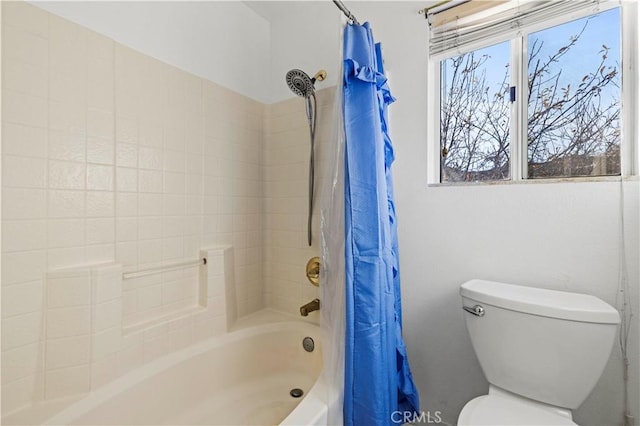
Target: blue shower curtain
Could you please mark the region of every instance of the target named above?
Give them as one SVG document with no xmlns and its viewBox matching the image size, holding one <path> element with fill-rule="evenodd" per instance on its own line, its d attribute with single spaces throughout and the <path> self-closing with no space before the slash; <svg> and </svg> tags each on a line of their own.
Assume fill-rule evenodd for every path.
<svg viewBox="0 0 640 426">
<path fill-rule="evenodd" d="M 418 392 L 413 382 L 402 336 L 400 281 L 398 258 L 397 230 L 390 165 L 394 159 L 393 148 L 387 130 L 387 105 L 394 101 L 389 89 L 383 67 L 380 46 L 375 44 L 369 23 L 362 25 L 347 25 L 345 29 L 343 51 L 343 80 L 345 143 L 345 237 L 346 273 L 346 327 L 344 413 L 344 425 L 367 426 L 403 423 L 403 412 L 419 412 Z"/>
</svg>

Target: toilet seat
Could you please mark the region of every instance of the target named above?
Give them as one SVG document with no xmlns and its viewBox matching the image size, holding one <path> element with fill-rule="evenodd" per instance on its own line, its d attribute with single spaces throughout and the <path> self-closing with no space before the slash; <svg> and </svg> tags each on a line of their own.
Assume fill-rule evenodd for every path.
<svg viewBox="0 0 640 426">
<path fill-rule="evenodd" d="M 498 425 L 530 425 L 543 426 L 554 425 L 571 425 L 578 426 L 571 419 L 564 415 L 555 412 L 552 406 L 547 409 L 534 402 L 528 402 L 518 399 L 506 397 L 499 395 L 485 395 L 476 398 L 468 402 L 463 408 L 458 419 L 458 426 L 487 425 L 497 426 Z"/>
</svg>

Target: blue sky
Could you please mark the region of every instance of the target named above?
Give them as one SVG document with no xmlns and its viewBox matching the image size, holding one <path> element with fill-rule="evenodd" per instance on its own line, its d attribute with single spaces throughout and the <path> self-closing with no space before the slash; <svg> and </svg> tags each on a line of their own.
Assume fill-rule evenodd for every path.
<svg viewBox="0 0 640 426">
<path fill-rule="evenodd" d="M 570 37 L 579 33 L 587 20 L 588 24 L 577 43 L 564 55 L 558 65 L 562 70 L 561 86 L 565 86 L 569 82 L 580 82 L 585 73 L 594 70 L 600 58 L 599 52 L 603 44 L 610 48 L 607 65 L 619 65 L 620 51 L 620 8 L 615 8 L 587 18 L 583 18 L 533 33 L 529 35 L 529 45 L 536 39 L 544 40 L 543 50 L 539 53 L 540 58 L 548 57 L 567 44 Z M 509 41 L 477 50 L 477 58 L 485 54 L 489 56 L 485 64 L 488 80 L 492 91 L 497 90 L 504 76 L 505 66 L 509 61 Z M 448 77 L 443 74 L 443 80 Z"/>
</svg>

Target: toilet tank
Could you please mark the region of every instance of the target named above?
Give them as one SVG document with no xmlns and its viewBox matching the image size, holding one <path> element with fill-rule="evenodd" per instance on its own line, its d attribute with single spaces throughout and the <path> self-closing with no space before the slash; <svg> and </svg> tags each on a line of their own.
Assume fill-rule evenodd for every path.
<svg viewBox="0 0 640 426">
<path fill-rule="evenodd" d="M 477 358 L 489 383 L 516 394 L 549 404 L 570 409 L 577 408 L 591 392 L 602 373 L 609 358 L 620 320 L 617 310 L 598 298 L 589 295 L 542 289 L 481 280 L 472 280 L 463 284 L 460 290 L 466 323 Z"/>
</svg>

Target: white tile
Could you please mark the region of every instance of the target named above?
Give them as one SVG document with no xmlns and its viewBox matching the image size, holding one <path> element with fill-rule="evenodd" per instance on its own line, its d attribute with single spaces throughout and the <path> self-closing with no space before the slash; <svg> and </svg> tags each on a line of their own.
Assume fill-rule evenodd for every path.
<svg viewBox="0 0 640 426">
<path fill-rule="evenodd" d="M 55 369 L 80 366 L 89 362 L 91 349 L 90 342 L 90 336 L 86 334 L 84 335 L 54 339 L 47 339 L 46 348 L 45 364 L 47 370 L 51 370 Z"/>
<path fill-rule="evenodd" d="M 72 162 L 67 162 L 51 160 L 49 163 L 49 178 L 48 180 L 50 188 L 61 189 L 85 189 L 86 164 L 82 163 Z"/>
<path fill-rule="evenodd" d="M 88 136 L 86 142 L 86 158 L 88 163 L 106 164 L 110 165 L 114 164 L 115 158 L 115 145 L 112 139 Z"/>
<path fill-rule="evenodd" d="M 183 239 L 181 236 L 176 238 L 167 238 L 163 239 L 162 252 L 162 256 L 163 260 L 178 261 L 184 257 L 184 251 L 183 253 L 184 246 Z"/>
<path fill-rule="evenodd" d="M 84 264 L 86 259 L 84 246 L 80 247 L 74 247 L 50 249 L 48 251 L 48 257 L 47 261 L 49 270 L 73 267 Z"/>
<path fill-rule="evenodd" d="M 115 242 L 115 224 L 113 218 L 99 218 L 95 219 L 86 219 L 86 244 L 89 245 L 113 243 Z"/>
<path fill-rule="evenodd" d="M 190 173 L 186 175 L 185 188 L 186 194 L 194 194 L 203 195 L 203 176 L 200 174 L 194 174 Z"/>
<path fill-rule="evenodd" d="M 20 124 L 37 127 L 44 128 L 48 126 L 48 107 L 46 99 L 8 89 L 3 89 L 3 116 L 3 121 L 11 123 Z"/>
<path fill-rule="evenodd" d="M 146 341 L 144 343 L 144 361 L 147 362 L 158 358 L 163 355 L 167 353 L 169 349 L 169 339 L 166 335 L 162 335 Z"/>
<path fill-rule="evenodd" d="M 48 248 L 59 248 L 66 247 L 83 246 L 85 242 L 85 233 L 84 220 L 78 219 L 50 219 L 48 222 Z"/>
<path fill-rule="evenodd" d="M 34 382 L 36 382 L 36 376 L 31 375 L 10 383 L 3 384 L 2 400 L 1 401 L 3 412 L 9 413 L 32 403 L 34 393 Z"/>
<path fill-rule="evenodd" d="M 46 386 L 45 393 L 47 398 L 51 399 L 88 392 L 90 387 L 90 366 L 87 364 L 80 366 L 65 368 L 47 372 L 46 375 Z"/>
<path fill-rule="evenodd" d="M 4 318 L 39 311 L 42 309 L 43 301 L 43 280 L 29 282 L 7 286 L 2 289 L 2 317 Z"/>
<path fill-rule="evenodd" d="M 91 353 L 92 362 L 98 361 L 116 353 L 120 349 L 122 333 L 120 327 L 116 327 L 93 334 L 92 343 L 92 355 Z"/>
<path fill-rule="evenodd" d="M 113 166 L 94 164 L 88 164 L 86 172 L 87 184 L 87 189 L 92 190 L 104 190 L 108 191 L 114 189 L 114 170 Z"/>
<path fill-rule="evenodd" d="M 137 302 L 138 300 L 137 295 L 137 291 L 127 291 L 122 293 L 123 308 L 123 321 L 127 322 L 126 321 L 127 317 L 131 317 L 135 315 L 138 311 Z"/>
<path fill-rule="evenodd" d="M 116 241 L 121 242 L 129 241 L 133 241 L 137 240 L 138 234 L 138 220 L 134 217 L 127 217 L 125 218 L 118 218 L 116 221 Z"/>
<path fill-rule="evenodd" d="M 144 194 L 139 194 L 139 216 L 157 216 L 162 213 L 163 199 L 162 194 L 142 193 Z"/>
<path fill-rule="evenodd" d="M 102 303 L 95 305 L 94 324 L 94 328 L 95 332 L 103 331 L 112 327 L 122 328 L 122 303 L 120 299 L 116 299 L 109 302 Z"/>
<path fill-rule="evenodd" d="M 183 236 L 185 232 L 185 218 L 180 216 L 169 216 L 162 218 L 162 236 L 166 238 L 169 237 L 176 237 Z"/>
<path fill-rule="evenodd" d="M 35 96 L 42 98 L 46 98 L 48 94 L 48 80 L 47 69 L 42 67 L 11 59 L 6 59 L 2 65 L 2 74 L 3 86 L 9 89 Z"/>
<path fill-rule="evenodd" d="M 138 193 L 116 193 L 116 216 L 119 217 L 133 216 L 137 216 L 138 212 Z"/>
<path fill-rule="evenodd" d="M 225 294 L 225 276 L 222 271 L 218 273 L 207 276 L 207 295 L 210 297 L 221 296 Z M 214 271 L 213 268 L 209 270 Z"/>
<path fill-rule="evenodd" d="M 48 152 L 48 133 L 46 129 L 8 123 L 3 123 L 2 130 L 3 154 L 8 155 L 25 156 L 43 158 L 47 158 Z"/>
<path fill-rule="evenodd" d="M 164 194 L 185 194 L 185 173 L 164 172 Z"/>
<path fill-rule="evenodd" d="M 170 331 L 168 335 L 168 351 L 176 351 L 185 348 L 193 342 L 193 332 L 194 328 L 190 325 L 176 330 Z"/>
<path fill-rule="evenodd" d="M 18 28 L 12 25 L 9 25 L 3 28 L 3 56 L 9 59 L 13 59 L 47 69 L 48 65 L 48 44 L 47 39 L 28 31 L 24 31 L 22 28 Z"/>
<path fill-rule="evenodd" d="M 116 145 L 116 165 L 123 167 L 137 167 L 138 158 L 137 145 L 132 144 L 128 143 L 122 143 L 118 142 Z"/>
<path fill-rule="evenodd" d="M 194 327 L 194 341 L 201 341 L 213 336 L 221 334 L 226 332 L 226 323 L 224 317 L 221 316 L 219 317 L 199 322 L 197 322 Z"/>
<path fill-rule="evenodd" d="M 3 388 L 8 383 L 27 376 L 33 375 L 37 372 L 42 370 L 40 355 L 42 349 L 40 343 L 33 343 L 15 349 L 2 352 L 2 374 Z"/>
<path fill-rule="evenodd" d="M 91 281 L 88 274 L 83 276 L 71 277 L 67 277 L 51 278 L 47 280 L 47 304 L 48 308 L 68 307 L 89 305 L 91 301 Z"/>
<path fill-rule="evenodd" d="M 54 69 L 50 69 L 49 74 L 49 100 L 53 101 L 50 105 L 63 103 L 68 104 L 72 104 L 78 108 L 84 105 L 86 97 L 86 75 L 84 69 L 64 70 Z M 59 123 L 53 121 L 53 128 L 58 128 Z M 51 117 L 54 117 L 55 111 L 50 110 Z M 82 113 L 83 117 L 86 114 Z"/>
<path fill-rule="evenodd" d="M 93 389 L 98 388 L 112 381 L 118 377 L 118 361 L 117 354 L 114 354 L 92 364 L 91 373 L 91 384 Z"/>
<path fill-rule="evenodd" d="M 81 69 L 86 61 L 87 47 L 87 36 L 88 30 L 72 22 L 54 15 L 50 15 L 49 23 L 50 68 L 69 72 L 74 70 Z"/>
<path fill-rule="evenodd" d="M 26 219 L 43 218 L 47 216 L 47 191 L 40 189 L 27 189 L 3 188 L 2 193 L 2 220 L 21 219 Z"/>
<path fill-rule="evenodd" d="M 162 240 L 141 240 L 138 244 L 138 260 L 140 264 L 154 263 L 158 262 L 162 260 Z"/>
<path fill-rule="evenodd" d="M 124 265 L 130 265 L 137 264 L 138 253 L 138 249 L 137 242 L 124 242 L 116 244 L 116 251 L 115 260 L 120 263 Z"/>
<path fill-rule="evenodd" d="M 26 2 L 8 2 L 3 5 L 2 16 L 3 24 L 12 26 L 25 32 L 31 33 L 39 37 L 44 38 L 48 37 L 48 13 L 45 11 Z"/>
<path fill-rule="evenodd" d="M 87 135 L 90 137 L 98 137 L 110 140 L 114 139 L 114 129 L 115 125 L 114 120 L 114 116 L 112 113 L 93 109 L 89 109 L 87 113 Z"/>
<path fill-rule="evenodd" d="M 185 158 L 185 153 L 180 151 L 175 151 L 165 150 L 164 157 L 164 171 L 181 172 L 185 172 L 186 161 Z"/>
<path fill-rule="evenodd" d="M 185 214 L 185 202 L 186 198 L 184 195 L 174 194 L 165 194 L 163 198 L 163 214 L 167 216 L 181 216 Z"/>
<path fill-rule="evenodd" d="M 64 131 L 68 135 L 73 135 L 75 134 L 82 135 L 84 144 L 86 137 L 86 110 L 82 102 L 82 94 L 76 94 L 66 99 L 69 91 L 76 91 L 77 85 L 73 80 L 73 76 L 70 76 L 70 87 L 61 89 L 61 100 L 54 101 L 54 100 L 49 101 L 48 106 L 49 116 L 48 127 L 52 130 Z M 76 160 L 76 156 L 84 158 L 85 154 L 84 149 L 80 150 L 79 146 L 67 147 L 68 148 L 77 149 L 77 152 L 70 152 L 68 157 L 59 159 Z"/>
<path fill-rule="evenodd" d="M 115 200 L 114 193 L 109 191 L 86 191 L 86 217 L 113 217 L 115 208 L 114 206 Z"/>
<path fill-rule="evenodd" d="M 2 350 L 4 351 L 19 347 L 28 344 L 36 342 L 42 338 L 42 316 L 40 312 L 37 312 L 24 315 L 8 318 L 2 320 Z"/>
<path fill-rule="evenodd" d="M 4 220 L 2 226 L 2 247 L 4 252 L 9 252 L 35 250 L 46 248 L 47 228 L 46 221 L 34 220 L 28 220 L 14 221 Z"/>
<path fill-rule="evenodd" d="M 52 339 L 65 337 L 69 337 L 87 334 L 91 332 L 91 308 L 88 306 L 79 306 L 75 307 L 48 309 L 47 314 L 47 326 L 46 331 L 47 335 L 47 339 Z"/>
<path fill-rule="evenodd" d="M 139 146 L 145 146 L 159 148 L 163 148 L 163 134 L 162 127 L 149 123 L 142 123 L 141 121 L 139 129 Z"/>
<path fill-rule="evenodd" d="M 153 239 L 157 239 L 162 238 L 163 234 L 163 221 L 161 216 L 157 216 L 155 217 L 146 217 L 138 219 L 138 238 L 141 240 Z"/>
<path fill-rule="evenodd" d="M 2 277 L 1 281 L 3 286 L 19 283 L 44 279 L 44 274 L 47 268 L 47 258 L 46 251 L 31 251 L 11 253 L 2 253 Z"/>
<path fill-rule="evenodd" d="M 97 275 L 93 277 L 95 296 L 95 303 L 102 303 L 119 299 L 122 295 L 122 280 L 121 269 L 117 273 L 111 274 Z"/>
<path fill-rule="evenodd" d="M 5 187 L 28 188 L 44 188 L 47 184 L 47 164 L 46 160 L 37 158 L 10 156 L 6 155 L 3 157 L 2 182 Z"/>
<path fill-rule="evenodd" d="M 139 170 L 138 177 L 139 191 L 149 193 L 161 193 L 163 190 L 163 176 L 162 172 L 158 171 L 144 170 Z"/>
<path fill-rule="evenodd" d="M 140 146 L 139 151 L 139 166 L 141 169 L 158 170 L 163 170 L 163 151 L 160 149 L 149 147 Z"/>
<path fill-rule="evenodd" d="M 85 191 L 61 190 L 51 190 L 47 192 L 49 196 L 48 205 L 48 209 L 49 217 L 53 218 L 74 217 L 83 217 L 85 212 Z"/>
<path fill-rule="evenodd" d="M 185 298 L 184 290 L 181 281 L 175 281 L 173 282 L 165 283 L 162 287 L 162 303 L 166 305 L 176 301 L 179 301 Z"/>
<path fill-rule="evenodd" d="M 87 73 L 87 106 L 109 112 L 114 111 L 114 62 L 114 42 L 108 38 L 99 34 L 89 31 L 87 39 L 88 54 Z"/>
<path fill-rule="evenodd" d="M 136 368 L 144 363 L 144 349 L 143 342 L 126 348 L 121 351 L 117 353 L 118 367 L 118 372 L 122 374 L 132 370 L 132 369 Z"/>
<path fill-rule="evenodd" d="M 138 129 L 137 120 L 135 119 L 123 116 L 118 116 L 116 119 L 116 139 L 118 143 L 137 144 L 138 140 Z"/>
<path fill-rule="evenodd" d="M 52 159 L 68 161 L 84 162 L 86 158 L 86 134 L 82 128 L 73 128 L 57 129 L 50 128 L 48 134 L 48 157 Z"/>
<path fill-rule="evenodd" d="M 138 186 L 138 173 L 137 169 L 133 168 L 118 167 L 116 170 L 116 174 L 117 190 L 121 192 L 137 192 Z"/>
<path fill-rule="evenodd" d="M 191 154 L 186 155 L 185 171 L 188 173 L 195 174 L 199 175 L 203 173 L 204 165 L 203 155 Z"/>
</svg>

